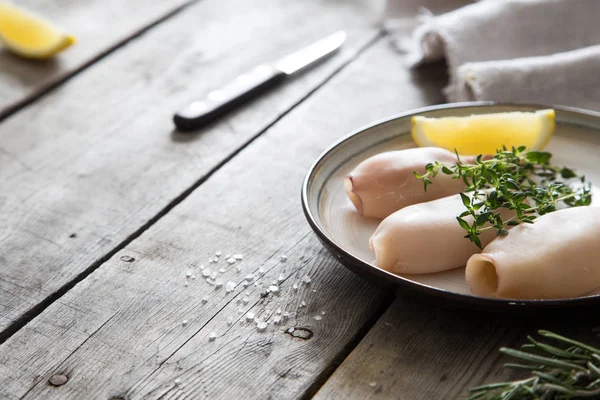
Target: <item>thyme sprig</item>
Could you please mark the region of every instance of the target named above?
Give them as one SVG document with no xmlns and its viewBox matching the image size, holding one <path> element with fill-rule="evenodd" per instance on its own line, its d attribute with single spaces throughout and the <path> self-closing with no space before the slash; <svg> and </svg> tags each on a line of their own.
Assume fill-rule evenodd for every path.
<svg viewBox="0 0 600 400">
<path fill-rule="evenodd" d="M 545 330 L 537 331 L 544 338 L 554 340 L 553 344 L 541 342 L 528 335 L 528 344 L 523 345 L 520 350 L 501 347 L 500 352 L 519 360 L 519 363 L 505 363 L 506 368 L 529 371 L 531 376 L 525 379 L 508 382 L 496 383 L 480 386 L 470 390 L 470 395 L 467 400 L 549 400 L 590 399 L 600 399 L 600 349 Z"/>
<path fill-rule="evenodd" d="M 571 168 L 555 166 L 550 163 L 552 153 L 537 151 L 528 151 L 525 146 L 509 149 L 504 148 L 491 157 L 486 159 L 481 155 L 477 156 L 474 164 L 463 163 L 456 152 L 457 162 L 453 164 L 435 162 L 426 165 L 426 172 L 422 175 L 414 171 L 415 177 L 423 182 L 424 190 L 433 183 L 432 179 L 441 173 L 464 181 L 465 189 L 460 195 L 466 210 L 457 217 L 457 221 L 466 232 L 465 237 L 481 248 L 480 234 L 487 230 L 494 229 L 499 237 L 508 233 L 507 227 L 514 226 L 524 223 L 533 223 L 537 217 L 557 210 L 561 206 L 570 207 L 590 205 L 591 201 L 591 184 Z M 501 213 L 507 210 L 514 210 L 513 216 L 504 220 Z M 467 215 L 473 217 L 470 224 L 466 219 Z"/>
</svg>

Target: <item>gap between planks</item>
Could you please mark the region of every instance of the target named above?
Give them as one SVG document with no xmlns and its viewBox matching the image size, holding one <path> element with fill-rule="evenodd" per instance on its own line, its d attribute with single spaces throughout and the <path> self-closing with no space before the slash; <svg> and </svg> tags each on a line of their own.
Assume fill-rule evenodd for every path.
<svg viewBox="0 0 600 400">
<path fill-rule="evenodd" d="M 130 42 L 142 36 L 148 31 L 175 16 L 200 0 L 189 0 L 164 14 L 136 30 L 110 46 L 79 66 L 54 80 L 42 86 L 32 93 L 1 110 L 0 111 L 0 123 L 20 110 L 33 103 L 44 96 L 101 60 L 118 50 Z M 3 342 L 0 335 L 0 343 Z"/>
<path fill-rule="evenodd" d="M 211 169 L 186 190 L 177 196 L 153 217 L 122 241 L 70 281 L 48 296 L 0 332 L 0 345 L 2 344 L 52 304 L 63 296 L 78 283 L 82 281 L 117 253 L 140 236 L 199 187 L 217 171 L 300 104 L 321 88 L 353 61 L 384 36 L 380 31 L 364 45 L 352 53 L 348 54 L 345 60 L 319 84 L 284 111 L 255 135 L 251 137 Z M 170 13 L 152 26 L 153 26 L 182 10 L 198 0 L 192 0 L 185 5 Z M 147 27 L 140 31 L 140 34 L 151 28 Z M 124 44 L 135 37 L 131 37 L 123 42 Z M 0 123 L 3 117 L 0 113 Z M 111 53 L 107 52 L 104 56 Z"/>
</svg>

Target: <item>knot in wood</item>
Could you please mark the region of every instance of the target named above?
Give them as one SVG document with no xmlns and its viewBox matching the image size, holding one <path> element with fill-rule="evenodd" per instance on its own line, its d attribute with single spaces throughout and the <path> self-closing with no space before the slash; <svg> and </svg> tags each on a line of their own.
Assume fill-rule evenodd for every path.
<svg viewBox="0 0 600 400">
<path fill-rule="evenodd" d="M 124 262 L 131 262 L 135 261 L 135 258 L 127 255 L 124 255 L 120 257 L 120 260 Z"/>
<path fill-rule="evenodd" d="M 298 338 L 303 340 L 307 340 L 311 339 L 314 335 L 314 334 L 310 329 L 301 327 L 297 328 L 290 328 L 286 330 L 286 333 L 295 338 Z"/>
<path fill-rule="evenodd" d="M 55 374 L 49 378 L 49 383 L 54 386 L 61 386 L 65 384 L 68 380 L 67 376 L 63 374 Z"/>
</svg>

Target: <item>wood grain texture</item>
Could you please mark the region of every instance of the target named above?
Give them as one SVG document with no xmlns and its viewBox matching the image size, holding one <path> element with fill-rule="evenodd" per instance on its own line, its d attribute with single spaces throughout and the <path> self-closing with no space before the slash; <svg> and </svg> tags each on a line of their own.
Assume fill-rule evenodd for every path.
<svg viewBox="0 0 600 400">
<path fill-rule="evenodd" d="M 174 209 L 0 346 L 0 395 L 9 399 L 107 399 L 114 395 L 129 399 L 262 398 L 297 398 L 311 393 L 351 348 L 374 316 L 380 315 L 389 293 L 375 287 L 345 269 L 322 249 L 306 224 L 299 201 L 299 190 L 306 170 L 324 148 L 348 132 L 375 119 L 440 100 L 443 83 L 410 74 L 403 61 L 383 40 L 379 42 L 214 174 Z M 225 268 L 218 278 L 238 284 L 228 295 L 223 287 L 216 289 L 201 278 L 201 264 L 210 269 Z M 217 251 L 243 254 L 243 260 L 230 266 L 221 259 L 218 266 L 206 262 Z M 263 333 L 245 318 L 249 311 L 271 322 Z M 278 309 L 298 314 L 279 326 L 272 321 Z M 250 272 L 260 278 L 260 286 L 243 287 L 240 283 Z M 69 382 L 57 388 L 47 383 L 53 375 L 66 375 Z M 263 293 L 270 284 L 278 286 L 278 292 Z M 187 271 L 196 276 L 185 285 Z M 304 276 L 312 278 L 310 284 L 301 283 Z M 217 339 L 209 340 L 213 331 Z"/>
<path fill-rule="evenodd" d="M 0 47 L 0 119 L 12 111 L 95 60 L 167 16 L 194 1 L 186 0 L 137 0 L 121 1 L 117 0 L 103 1 L 49 0 L 23 0 L 17 2 L 19 6 L 32 11 L 47 18 L 77 38 L 77 44 L 50 60 L 29 60 L 18 57 Z"/>
<path fill-rule="evenodd" d="M 209 173 L 332 75 L 354 52 L 378 34 L 365 17 L 362 2 L 329 3 L 316 0 L 295 5 L 283 0 L 263 0 L 260 7 L 246 0 L 204 0 L 150 31 L 31 106 L 0 124 L 0 249 L 0 336 L 16 320 L 45 306 L 40 304 L 80 275 L 100 264 L 110 252 L 135 236 Z M 308 73 L 300 76 L 209 127 L 194 134 L 173 133 L 172 113 L 187 102 L 258 64 L 275 59 L 343 27 L 348 29 L 349 38 L 343 51 Z"/>
<path fill-rule="evenodd" d="M 526 315 L 497 314 L 471 310 L 452 310 L 417 299 L 400 296 L 392 305 L 314 397 L 319 400 L 352 398 L 371 399 L 398 399 L 405 400 L 428 399 L 464 399 L 470 388 L 486 383 L 515 379 L 519 377 L 516 373 L 502 368 L 503 363 L 511 361 L 508 357 L 501 356 L 497 349 L 502 346 L 517 348 L 524 343 L 528 334 L 533 335 L 540 329 L 548 329 L 581 340 L 600 343 L 593 330 L 599 323 L 589 320 L 583 312 L 562 312 L 557 311 Z"/>
</svg>

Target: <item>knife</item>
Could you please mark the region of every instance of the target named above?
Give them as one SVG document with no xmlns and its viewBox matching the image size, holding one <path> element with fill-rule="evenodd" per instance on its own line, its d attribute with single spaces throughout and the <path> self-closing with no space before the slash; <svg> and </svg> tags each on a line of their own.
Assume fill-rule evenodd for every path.
<svg viewBox="0 0 600 400">
<path fill-rule="evenodd" d="M 341 30 L 329 36 L 279 60 L 272 64 L 260 64 L 248 73 L 240 75 L 227 85 L 219 89 L 210 91 L 204 99 L 192 102 L 174 115 L 173 120 L 179 131 L 187 131 L 196 129 L 220 117 L 232 109 L 265 90 L 280 83 L 290 76 L 309 67 L 331 54 L 341 46 L 346 38 L 346 33 Z"/>
</svg>

